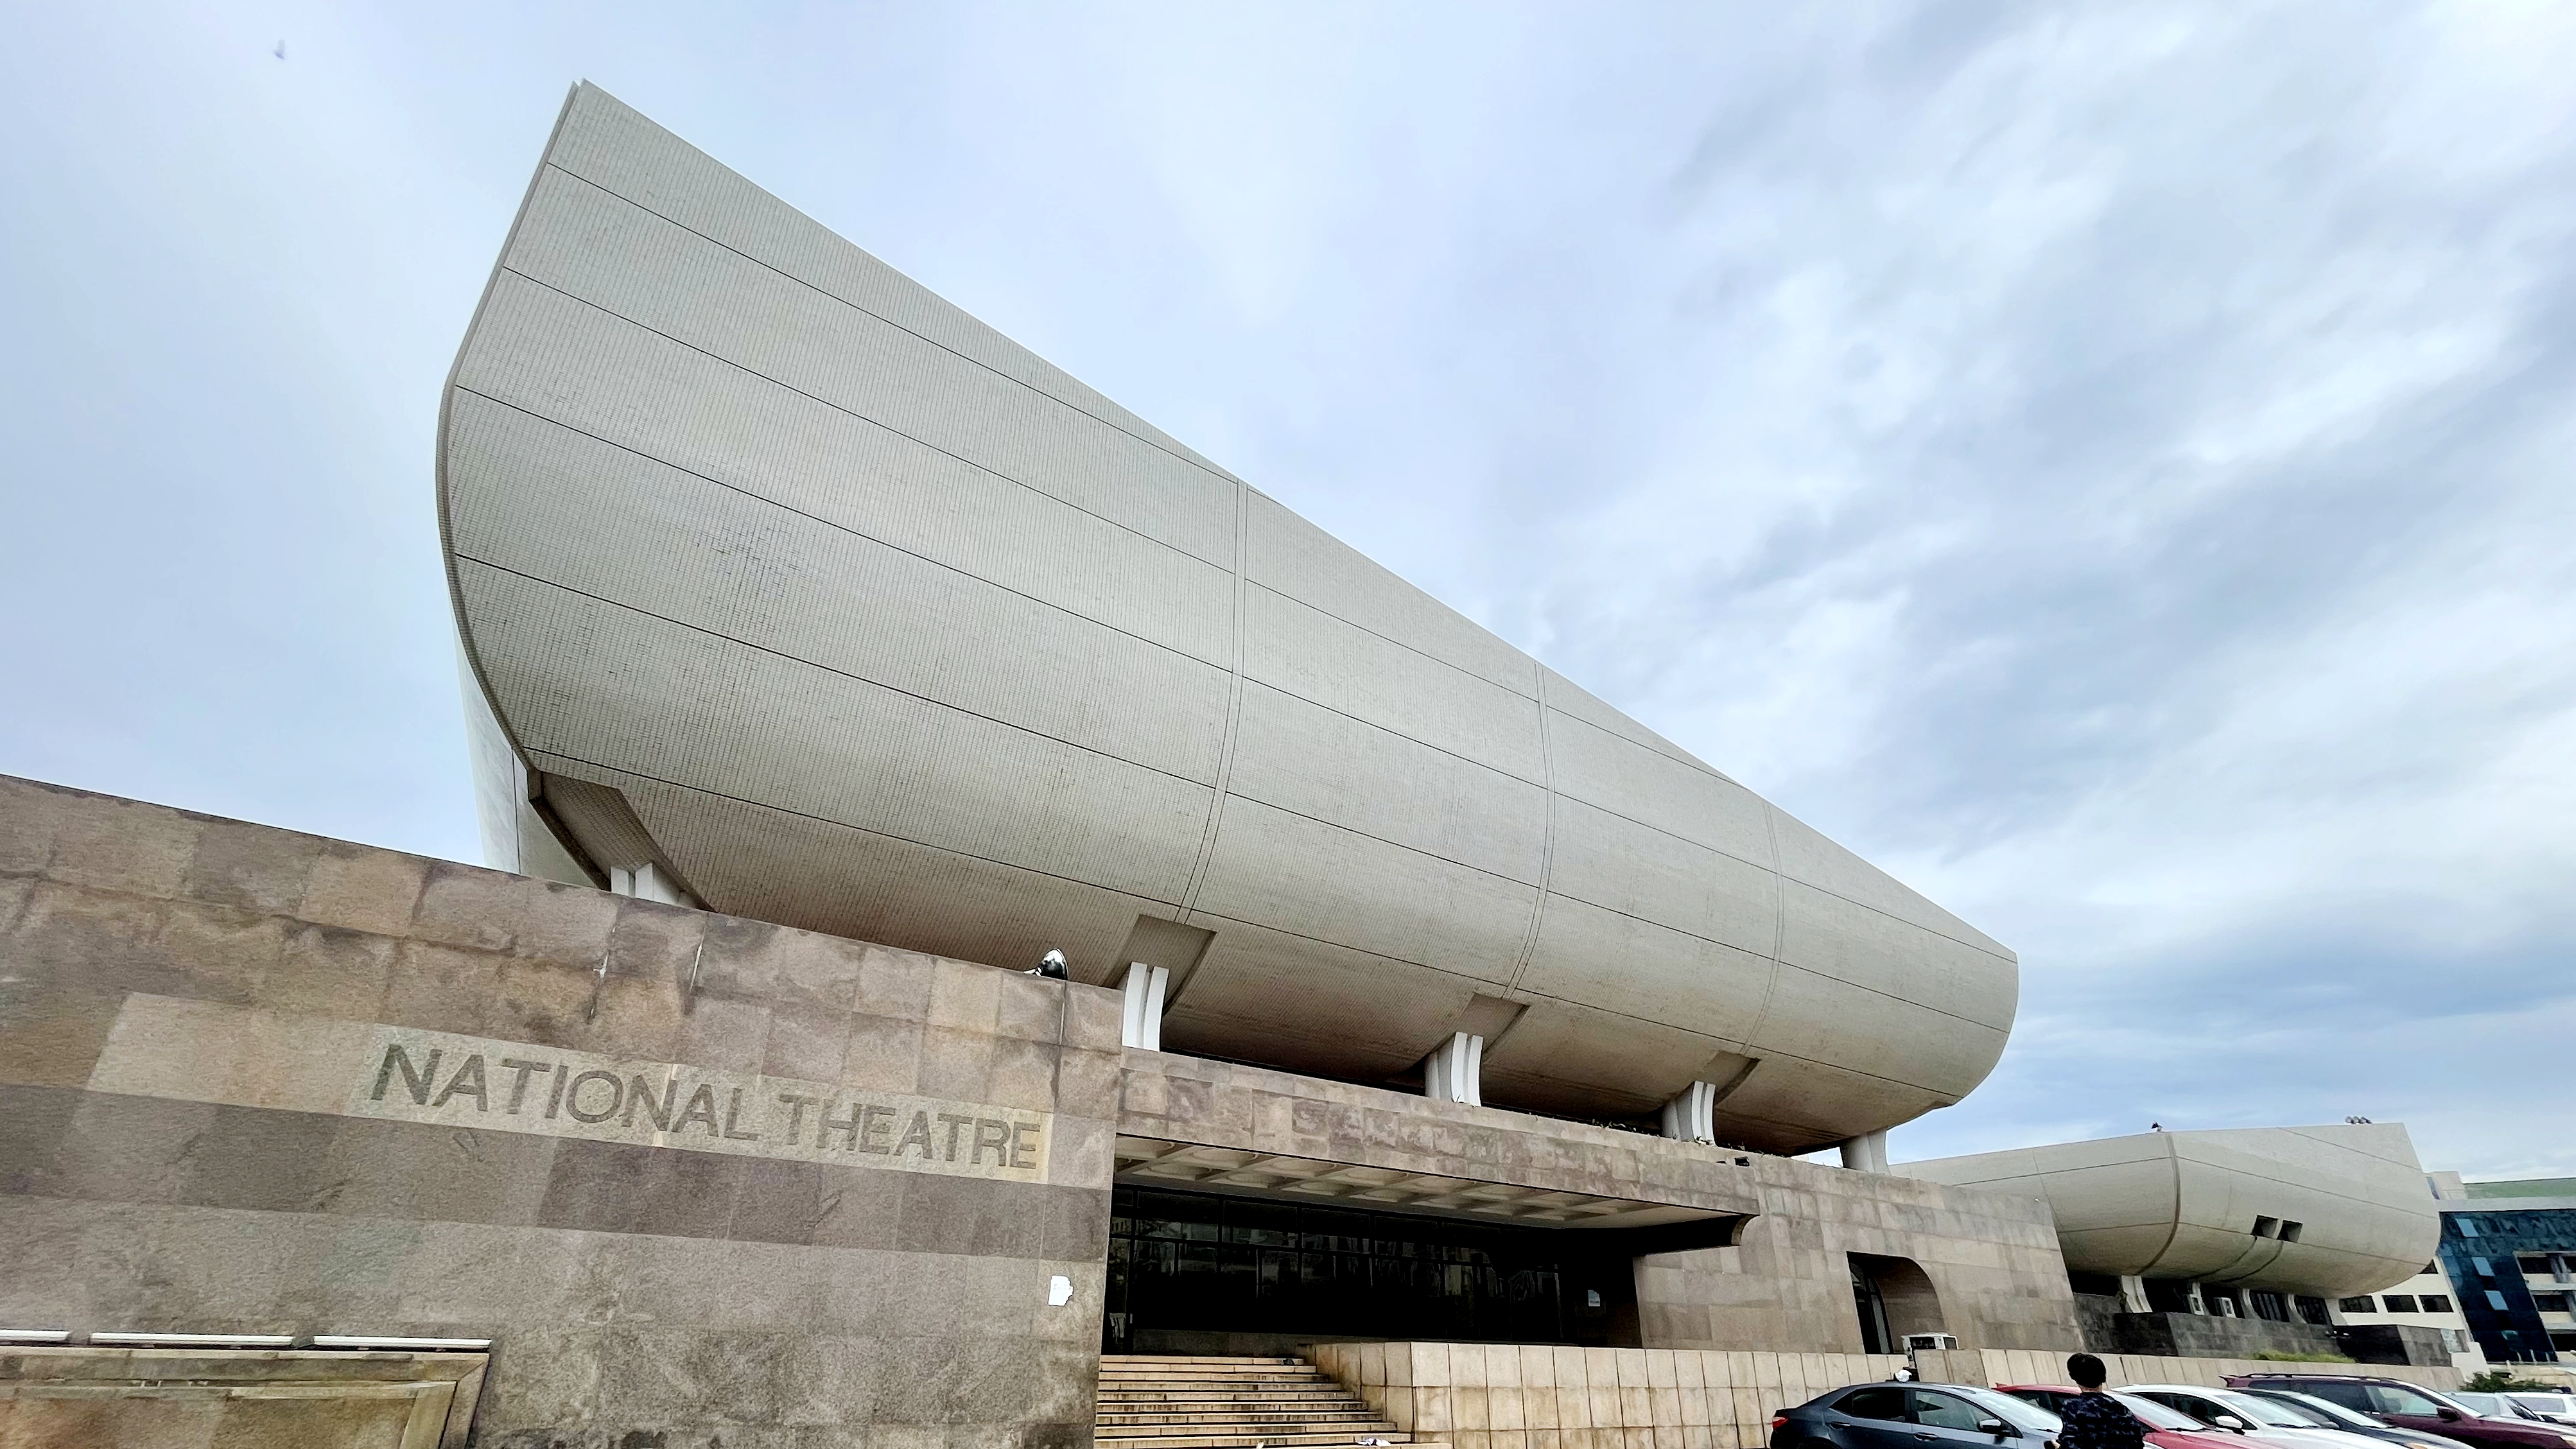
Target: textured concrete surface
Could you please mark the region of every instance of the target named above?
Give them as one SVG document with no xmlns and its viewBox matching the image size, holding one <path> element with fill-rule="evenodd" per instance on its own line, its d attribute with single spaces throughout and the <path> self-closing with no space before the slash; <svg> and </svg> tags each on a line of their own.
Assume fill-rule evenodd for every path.
<svg viewBox="0 0 2576 1449">
<path fill-rule="evenodd" d="M 1237 1065 L 1130 1050 L 1118 1118 L 1122 1137 L 1200 1144 L 1243 1153 L 1241 1168 L 1199 1180 L 1209 1186 L 1293 1191 L 1310 1201 L 1306 1163 L 1317 1162 L 1671 1206 L 1690 1216 L 1746 1216 L 1735 1245 L 1656 1254 L 1637 1260 L 1636 1285 L 1643 1342 L 1666 1349 L 1842 1351 L 1857 1355 L 1862 1345 L 1852 1289 L 1850 1254 L 1900 1259 L 1919 1268 L 1934 1299 L 1924 1330 L 1952 1332 L 1963 1345 L 2072 1350 L 2083 1344 L 2048 1208 L 2032 1198 L 1818 1165 Z M 1487 1220 L 1545 1221 L 1542 1200 L 1477 1214 Z M 1346 1185 L 1364 1207 L 1382 1178 L 1361 1174 Z"/>
<path fill-rule="evenodd" d="M 1485 1100 L 1593 1115 L 1650 1114 L 1698 1079 L 1717 1084 L 1721 1139 L 1798 1152 L 1909 1119 L 1972 1090 L 2000 1053 L 2016 1005 L 2017 964 L 2005 948 L 605 95 L 583 85 L 566 106 L 464 345 L 443 407 L 438 491 L 459 622 L 474 679 L 483 798 L 496 864 L 576 880 L 648 863 L 725 912 L 1012 967 L 1062 947 L 1080 980 L 1106 983 L 1160 949 L 1151 922 L 1183 922 L 1213 935 L 1173 959 L 1166 1046 L 1362 1081 L 1394 1078 L 1468 1022 L 1486 1023 Z M 578 786 L 618 791 L 642 834 L 597 829 L 545 802 Z"/>
<path fill-rule="evenodd" d="M 1583 1348 L 1420 1342 L 1316 1344 L 1307 1355 L 1408 1433 L 1467 1449 L 1756 1449 L 1768 1443 L 1771 1413 L 1849 1383 L 1888 1379 L 1906 1360 L 1903 1355 Z"/>
<path fill-rule="evenodd" d="M 2226 1376 L 2259 1373 L 2362 1373 L 2399 1379 L 2437 1389 L 2458 1388 L 2465 1375 L 2453 1368 L 2374 1364 L 2359 1370 L 2350 1364 L 2202 1357 L 2163 1357 L 2126 1354 L 2102 1354 L 2109 1385 L 2174 1384 L 2221 1387 Z M 2068 1383 L 2064 1355 L 2028 1351 L 1964 1350 L 1918 1354 L 1917 1361 L 1924 1379 L 1961 1383 L 2058 1385 Z"/>
<path fill-rule="evenodd" d="M 2044 1198 L 2051 1204 L 2067 1266 L 2074 1271 L 2202 1282 L 2331 1297 L 2378 1291 L 2411 1278 L 2434 1256 L 2440 1233 L 2437 1209 L 2406 1130 L 2401 1124 L 2354 1124 L 2289 1128 L 2164 1132 L 1901 1164 L 1894 1170 L 1904 1176 Z"/>
<path fill-rule="evenodd" d="M 1089 1433 L 1118 1081 L 1118 998 L 1109 991 L 0 777 L 0 1237 L 13 1251 L 0 1283 L 0 1325 L 61 1329 L 491 1337 L 495 1342 L 480 1443 L 587 1448 L 661 1433 L 669 1444 L 1007 1446 L 1076 1444 Z M 614 1117 L 549 1133 L 502 1126 L 521 1076 L 511 1061 L 614 1061 L 622 1098 L 644 1076 L 674 1119 L 668 1134 Z M 866 1104 L 968 1103 L 903 1151 L 904 1120 L 878 1119 L 887 1153 L 865 1151 Z M 812 1152 L 821 1111 L 809 1104 L 778 1151 L 800 1109 L 778 1096 L 832 1097 L 858 1129 Z M 976 1148 L 980 1122 L 1043 1121 L 1044 1132 Z M 694 1082 L 725 1083 L 709 1123 L 683 1120 Z M 554 1071 L 529 1069 L 519 1117 L 539 1116 Z M 1045 1144 L 1036 1172 L 1006 1164 L 1033 1140 Z M 1071 1304 L 1047 1305 L 1054 1275 L 1072 1280 Z M 419 1089 L 387 1048 L 408 1041 Z M 489 1043 L 477 1070 L 455 1043 Z M 374 1115 L 390 1102 L 420 1121 Z"/>
</svg>

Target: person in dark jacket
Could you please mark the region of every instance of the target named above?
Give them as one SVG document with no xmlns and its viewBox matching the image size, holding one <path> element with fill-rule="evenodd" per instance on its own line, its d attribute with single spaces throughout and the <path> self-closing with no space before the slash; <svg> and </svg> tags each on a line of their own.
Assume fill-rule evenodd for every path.
<svg viewBox="0 0 2576 1449">
<path fill-rule="evenodd" d="M 2064 1426 L 2058 1438 L 2059 1449 L 2144 1449 L 2143 1428 L 2130 1410 L 2101 1391 L 2107 1375 L 2101 1360 L 2088 1353 L 2076 1353 L 2067 1360 L 2068 1374 L 2081 1393 L 2060 1405 L 2057 1411 Z"/>
</svg>

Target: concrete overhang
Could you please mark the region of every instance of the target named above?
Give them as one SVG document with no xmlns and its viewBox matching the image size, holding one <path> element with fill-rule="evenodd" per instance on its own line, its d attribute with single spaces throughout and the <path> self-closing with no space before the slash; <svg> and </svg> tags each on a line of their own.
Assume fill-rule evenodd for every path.
<svg viewBox="0 0 2576 1449">
<path fill-rule="evenodd" d="M 1169 1142 L 1122 1135 L 1115 1140 L 1117 1182 L 1179 1187 L 1544 1227 L 1583 1229 L 1624 1229 L 1736 1221 L 1744 1215 L 1634 1199 L 1197 1144 Z"/>
</svg>

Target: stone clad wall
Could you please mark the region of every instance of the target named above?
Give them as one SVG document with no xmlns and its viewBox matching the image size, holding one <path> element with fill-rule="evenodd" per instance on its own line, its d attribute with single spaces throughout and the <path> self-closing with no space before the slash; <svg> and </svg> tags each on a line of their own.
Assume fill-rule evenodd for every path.
<svg viewBox="0 0 2576 1449">
<path fill-rule="evenodd" d="M 1768 1442 L 1771 1413 L 1845 1384 L 1892 1378 L 1904 1355 L 1631 1349 L 1399 1342 L 1321 1344 L 1304 1351 L 1317 1365 L 1357 1392 L 1401 1430 L 1463 1449 L 1754 1449 Z"/>
<path fill-rule="evenodd" d="M 1000 1449 L 1088 1440 L 1121 1048 L 1112 992 L 0 776 L 0 1243 L 0 1327 L 489 1337 L 495 1341 L 478 1442 L 495 1446 L 610 1444 L 629 1432 L 728 1442 Z M 1054 1276 L 1071 1281 L 1071 1303 L 1048 1305 Z"/>
</svg>

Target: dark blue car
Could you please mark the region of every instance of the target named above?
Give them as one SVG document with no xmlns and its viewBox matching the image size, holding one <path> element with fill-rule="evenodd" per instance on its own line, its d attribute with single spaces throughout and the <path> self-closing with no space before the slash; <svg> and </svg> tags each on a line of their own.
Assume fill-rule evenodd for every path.
<svg viewBox="0 0 2576 1449">
<path fill-rule="evenodd" d="M 1771 1449 L 1997 1449 L 2055 1449 L 2060 1420 L 2045 1410 L 1989 1388 L 1948 1384 L 1879 1382 L 1834 1389 L 1798 1407 L 1777 1411 L 1772 1421 Z"/>
</svg>

